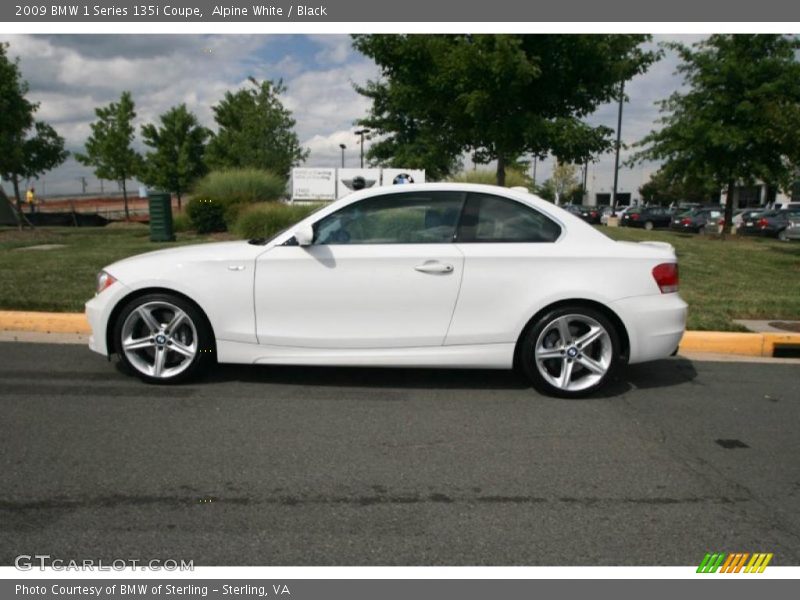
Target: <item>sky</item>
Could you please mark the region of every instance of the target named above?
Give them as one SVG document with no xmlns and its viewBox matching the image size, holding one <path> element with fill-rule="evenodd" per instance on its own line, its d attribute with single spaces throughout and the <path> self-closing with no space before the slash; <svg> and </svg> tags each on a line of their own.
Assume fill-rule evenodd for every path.
<svg viewBox="0 0 800 600">
<path fill-rule="evenodd" d="M 19 57 L 22 75 L 30 87 L 29 99 L 40 103 L 36 118 L 49 122 L 65 138 L 68 150 L 82 151 L 98 106 L 117 100 L 123 90 L 131 91 L 136 105 L 137 149 L 142 150 L 140 125 L 157 121 L 158 116 L 176 104 L 186 103 L 203 124 L 214 130 L 212 107 L 229 91 L 248 85 L 247 78 L 283 80 L 287 88 L 281 100 L 292 111 L 300 143 L 311 151 L 305 166 L 340 166 L 341 157 L 339 144 L 346 144 L 346 167 L 358 167 L 359 147 L 355 121 L 369 113 L 370 102 L 355 92 L 354 85 L 379 77 L 378 67 L 353 49 L 348 35 L 193 35 L 71 35 L 0 35 L 0 42 L 9 42 L 9 56 Z M 623 110 L 622 142 L 630 146 L 654 128 L 658 113 L 656 102 L 680 87 L 681 79 L 675 72 L 678 62 L 673 53 L 667 53 L 663 59 L 625 85 L 629 100 Z M 91 170 L 72 159 L 33 182 L 38 194 L 47 196 L 80 193 L 82 177 L 87 179 L 87 192 L 100 192 L 100 184 Z M 614 156 L 609 153 L 590 166 L 588 184 L 595 192 L 610 191 L 613 179 Z M 634 192 L 658 166 L 649 164 L 620 170 L 620 190 Z M 616 129 L 617 104 L 602 105 L 588 121 Z M 537 165 L 537 182 L 543 181 L 552 172 L 552 158 Z M 669 40 L 692 43 L 701 39 L 697 36 L 655 36 L 653 44 Z M 116 190 L 116 184 L 105 182 L 104 190 Z"/>
</svg>

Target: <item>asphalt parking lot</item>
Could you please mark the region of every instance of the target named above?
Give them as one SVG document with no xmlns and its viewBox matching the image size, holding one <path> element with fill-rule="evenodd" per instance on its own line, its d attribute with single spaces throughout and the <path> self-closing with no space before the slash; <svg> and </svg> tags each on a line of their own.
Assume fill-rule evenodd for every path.
<svg viewBox="0 0 800 600">
<path fill-rule="evenodd" d="M 318 368 L 221 367 L 203 383 L 176 387 L 146 386 L 80 346 L 0 342 L 0 564 L 11 564 L 18 554 L 45 554 L 64 559 L 192 559 L 196 565 L 696 565 L 707 551 L 774 552 L 773 565 L 800 565 L 800 365 L 696 362 L 678 358 L 628 368 L 602 397 L 579 401 L 542 398 L 511 372 L 328 369 Z"/>
</svg>

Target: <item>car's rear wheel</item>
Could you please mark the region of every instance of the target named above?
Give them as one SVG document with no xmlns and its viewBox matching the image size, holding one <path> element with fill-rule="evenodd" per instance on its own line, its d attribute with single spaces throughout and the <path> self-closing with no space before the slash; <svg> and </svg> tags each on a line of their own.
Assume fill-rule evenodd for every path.
<svg viewBox="0 0 800 600">
<path fill-rule="evenodd" d="M 601 312 L 585 306 L 565 306 L 548 312 L 529 327 L 523 337 L 521 352 L 521 366 L 535 387 L 545 394 L 563 397 L 581 397 L 591 394 L 606 383 L 618 366 L 620 353 L 619 335 L 611 321 Z"/>
<path fill-rule="evenodd" d="M 781 241 L 789 241 L 785 228 L 779 232 L 777 238 Z"/>
<path fill-rule="evenodd" d="M 644 228 L 649 231 L 654 229 L 654 223 L 651 221 L 646 221 L 644 225 Z"/>
<path fill-rule="evenodd" d="M 169 294 L 149 294 L 132 300 L 124 307 L 115 323 L 114 338 L 117 353 L 123 365 L 144 380 L 153 383 L 173 383 L 186 380 L 198 375 L 213 357 L 213 335 L 203 314 L 194 305 L 180 297 Z"/>
</svg>

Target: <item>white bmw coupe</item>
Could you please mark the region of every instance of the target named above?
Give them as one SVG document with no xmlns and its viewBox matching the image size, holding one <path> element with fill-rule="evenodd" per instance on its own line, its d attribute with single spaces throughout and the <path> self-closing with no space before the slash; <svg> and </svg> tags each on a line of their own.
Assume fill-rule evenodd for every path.
<svg viewBox="0 0 800 600">
<path fill-rule="evenodd" d="M 92 331 L 90 349 L 105 355 L 117 354 L 124 366 L 147 382 L 177 382 L 199 374 L 216 361 L 223 363 L 511 369 L 517 365 L 542 393 L 568 397 L 585 396 L 601 387 L 621 363 L 640 363 L 674 354 L 684 331 L 687 306 L 678 294 L 678 267 L 674 250 L 668 243 L 617 243 L 571 214 L 524 191 L 490 186 L 446 183 L 376 188 L 354 193 L 319 210 L 289 230 L 267 239 L 195 245 L 143 254 L 109 265 L 99 274 L 97 295 L 85 305 Z"/>
</svg>

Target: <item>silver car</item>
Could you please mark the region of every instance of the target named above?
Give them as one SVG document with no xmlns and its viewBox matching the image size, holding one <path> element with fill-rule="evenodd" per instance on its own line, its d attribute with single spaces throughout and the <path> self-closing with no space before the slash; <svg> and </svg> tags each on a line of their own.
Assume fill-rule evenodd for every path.
<svg viewBox="0 0 800 600">
<path fill-rule="evenodd" d="M 800 239 L 800 213 L 795 213 L 789 217 L 789 223 L 785 230 L 783 231 L 784 237 L 787 240 Z"/>
</svg>

